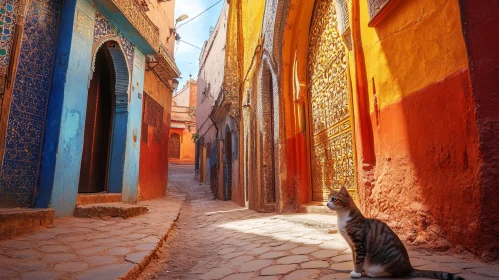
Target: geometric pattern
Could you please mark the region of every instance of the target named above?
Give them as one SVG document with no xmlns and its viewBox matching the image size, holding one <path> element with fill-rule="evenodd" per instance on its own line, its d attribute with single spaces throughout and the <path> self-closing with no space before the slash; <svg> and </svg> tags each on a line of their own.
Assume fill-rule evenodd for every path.
<svg viewBox="0 0 499 280">
<path fill-rule="evenodd" d="M 27 10 L 21 40 L 14 84 L 11 98 L 11 102 L 5 140 L 4 158 L 0 173 L 0 207 L 31 207 L 34 198 L 39 171 L 47 104 L 52 76 L 53 65 L 57 43 L 57 36 L 59 13 L 59 1 L 47 0 L 32 0 Z M 9 7 L 5 4 L 5 15 L 2 20 L 6 25 Z M 8 27 L 2 31 L 5 36 L 5 30 L 12 30 Z M 15 1 L 7 1 L 11 4 Z"/>
<path fill-rule="evenodd" d="M 10 51 L 15 29 L 16 16 L 18 5 L 15 0 L 0 1 L 0 74 L 5 76 L 9 63 Z"/>
</svg>

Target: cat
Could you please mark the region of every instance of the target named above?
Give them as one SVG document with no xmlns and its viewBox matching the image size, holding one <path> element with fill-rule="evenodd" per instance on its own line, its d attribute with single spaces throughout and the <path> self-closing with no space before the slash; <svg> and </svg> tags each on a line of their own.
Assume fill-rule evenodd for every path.
<svg viewBox="0 0 499 280">
<path fill-rule="evenodd" d="M 464 280 L 464 278 L 450 273 L 435 271 L 418 270 L 412 267 L 406 248 L 395 233 L 383 222 L 377 219 L 365 218 L 355 204 L 344 185 L 339 192 L 333 191 L 330 195 L 327 203 L 327 207 L 332 210 L 336 211 L 338 219 L 337 223 L 339 232 L 351 247 L 354 264 L 354 270 L 350 274 L 351 278 L 361 278 L 363 270 L 368 277 L 416 277 L 437 279 L 460 280 Z"/>
</svg>

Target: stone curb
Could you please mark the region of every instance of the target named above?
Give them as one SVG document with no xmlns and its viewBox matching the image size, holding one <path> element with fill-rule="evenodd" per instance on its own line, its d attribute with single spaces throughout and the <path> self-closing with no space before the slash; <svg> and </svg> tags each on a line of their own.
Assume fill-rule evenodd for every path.
<svg viewBox="0 0 499 280">
<path fill-rule="evenodd" d="M 143 257 L 142 261 L 138 264 L 137 264 L 123 276 L 116 279 L 125 280 L 132 280 L 137 278 L 143 271 L 155 256 L 157 255 L 158 249 L 162 247 L 169 235 L 177 221 L 180 215 L 181 210 L 182 206 L 179 209 L 177 214 L 166 233 L 163 236 L 158 242 L 153 250 L 150 251 L 147 255 Z"/>
</svg>

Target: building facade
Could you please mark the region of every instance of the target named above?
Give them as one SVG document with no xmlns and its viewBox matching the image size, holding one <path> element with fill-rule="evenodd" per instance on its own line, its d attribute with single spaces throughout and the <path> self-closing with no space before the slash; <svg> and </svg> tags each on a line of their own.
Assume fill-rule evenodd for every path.
<svg viewBox="0 0 499 280">
<path fill-rule="evenodd" d="M 260 47 L 256 51 L 254 80 L 250 71 L 240 82 L 242 125 L 241 134 L 244 160 L 240 167 L 249 207 L 261 211 L 294 212 L 321 211 L 330 191 L 345 185 L 365 214 L 385 221 L 407 242 L 437 248 L 462 247 L 486 259 L 497 258 L 497 241 L 491 238 L 499 233 L 498 227 L 487 225 L 486 221 L 497 216 L 497 205 L 491 202 L 490 197 L 497 197 L 497 162 L 496 135 L 497 113 L 489 106 L 497 106 L 498 99 L 489 94 L 499 88 L 494 78 L 498 70 L 485 60 L 497 62 L 498 56 L 488 46 L 497 44 L 495 37 L 483 33 L 497 13 L 490 2 L 471 6 L 471 1 L 442 1 L 424 2 L 410 1 L 270 0 L 265 2 Z M 244 40 L 239 39 L 239 48 L 246 47 Z M 485 18 L 481 23 L 475 13 Z"/>
<path fill-rule="evenodd" d="M 86 0 L 48 1 L 8 1 L 0 10 L 5 22 L 11 24 L 4 28 L 5 57 L 2 62 L 11 64 L 1 72 L 9 83 L 3 96 L 0 144 L 2 157 L 0 207 L 23 207 L 54 208 L 56 217 L 71 215 L 75 208 L 78 195 L 89 193 L 116 193 L 122 195 L 122 201 L 135 203 L 143 190 L 139 185 L 140 136 L 142 127 L 145 78 L 152 62 L 160 63 L 159 71 L 168 72 L 156 75 L 164 80 L 165 87 L 179 74 L 172 59 L 173 47 L 169 51 L 162 51 L 164 42 L 159 39 L 160 29 L 151 21 L 143 7 L 130 0 L 113 0 L 91 1 Z M 169 118 L 167 113 L 162 124 L 168 124 Z M 163 106 L 169 106 L 168 101 L 161 101 Z M 168 96 L 166 91 L 157 94 Z"/>
<path fill-rule="evenodd" d="M 169 137 L 169 159 L 170 163 L 185 164 L 194 164 L 195 160 L 195 145 L 193 136 L 196 135 L 196 110 L 195 112 L 197 93 L 197 80 L 190 78 L 182 89 L 173 97 L 171 126 Z"/>
<path fill-rule="evenodd" d="M 196 178 L 202 182 L 210 184 L 216 197 L 218 193 L 218 178 L 222 177 L 218 172 L 218 168 L 217 164 L 221 156 L 219 152 L 223 144 L 218 139 L 221 128 L 217 126 L 216 122 L 212 118 L 212 109 L 223 88 L 226 50 L 227 27 L 229 12 L 229 3 L 224 3 L 219 19 L 209 38 L 204 45 L 200 55 L 200 64 L 198 76 L 197 90 L 196 121 L 196 158 L 195 162 Z"/>
</svg>

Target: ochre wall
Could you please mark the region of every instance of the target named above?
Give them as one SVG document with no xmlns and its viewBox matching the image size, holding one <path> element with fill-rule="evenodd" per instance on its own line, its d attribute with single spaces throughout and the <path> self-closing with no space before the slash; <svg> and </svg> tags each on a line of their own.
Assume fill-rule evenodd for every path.
<svg viewBox="0 0 499 280">
<path fill-rule="evenodd" d="M 374 182 L 367 184 L 358 183 L 362 206 L 368 215 L 380 218 L 390 224 L 404 239 L 427 246 L 443 248 L 450 246 L 446 241 L 471 249 L 475 247 L 478 230 L 477 217 L 480 206 L 480 190 L 477 180 L 479 157 L 477 132 L 473 101 L 471 95 L 466 51 L 462 33 L 458 0 L 439 1 L 401 1 L 389 15 L 375 28 L 367 27 L 369 19 L 366 1 L 359 1 L 360 23 L 360 32 L 366 69 L 352 67 L 352 77 L 364 79 L 367 92 L 375 158 Z M 363 166 L 363 151 L 359 151 L 358 166 Z M 357 137 L 357 147 L 370 140 Z M 356 102 L 356 118 L 362 110 Z M 363 93 L 354 86 L 356 98 Z M 353 55 L 349 63 L 354 66 Z M 359 168 L 359 173 L 368 173 Z"/>
<path fill-rule="evenodd" d="M 187 128 L 182 129 L 174 128 L 170 128 L 170 134 L 177 133 L 181 136 L 180 141 L 181 141 L 180 146 L 180 159 L 168 158 L 171 163 L 194 164 L 195 156 L 195 144 L 192 139 L 192 135 L 197 132 L 195 130 L 195 125 L 193 122 L 191 125 L 192 128 L 190 133 Z"/>
<path fill-rule="evenodd" d="M 374 28 L 368 26 L 369 18 L 366 1 L 356 0 L 349 4 L 350 20 L 354 49 L 348 52 L 348 59 L 356 138 L 358 187 L 361 208 L 366 215 L 384 220 L 406 241 L 433 248 L 447 248 L 451 245 L 467 249 L 476 254 L 482 254 L 480 238 L 493 235 L 494 227 L 483 227 L 482 217 L 483 191 L 479 180 L 481 156 L 474 100 L 460 15 L 458 0 L 402 1 Z M 289 186 L 281 186 L 292 193 L 298 205 L 310 202 L 310 169 L 308 130 L 310 126 L 308 113 L 307 78 L 308 40 L 310 19 L 313 15 L 313 1 L 291 1 L 283 34 L 281 79 L 286 119 L 286 141 L 290 155 L 287 161 L 288 170 L 294 175 Z M 487 236 L 482 232 L 488 230 Z"/>
<path fill-rule="evenodd" d="M 154 99 L 163 107 L 162 130 L 162 136 L 158 144 L 155 140 L 155 134 L 158 133 L 158 128 L 149 127 L 147 144 L 140 136 L 140 158 L 139 181 L 139 200 L 146 200 L 164 196 L 167 188 L 168 172 L 168 144 L 170 128 L 172 93 L 159 79 L 152 71 L 145 71 L 145 81 L 144 90 L 150 98 Z M 143 103 L 145 99 L 145 93 L 142 98 Z"/>
</svg>

